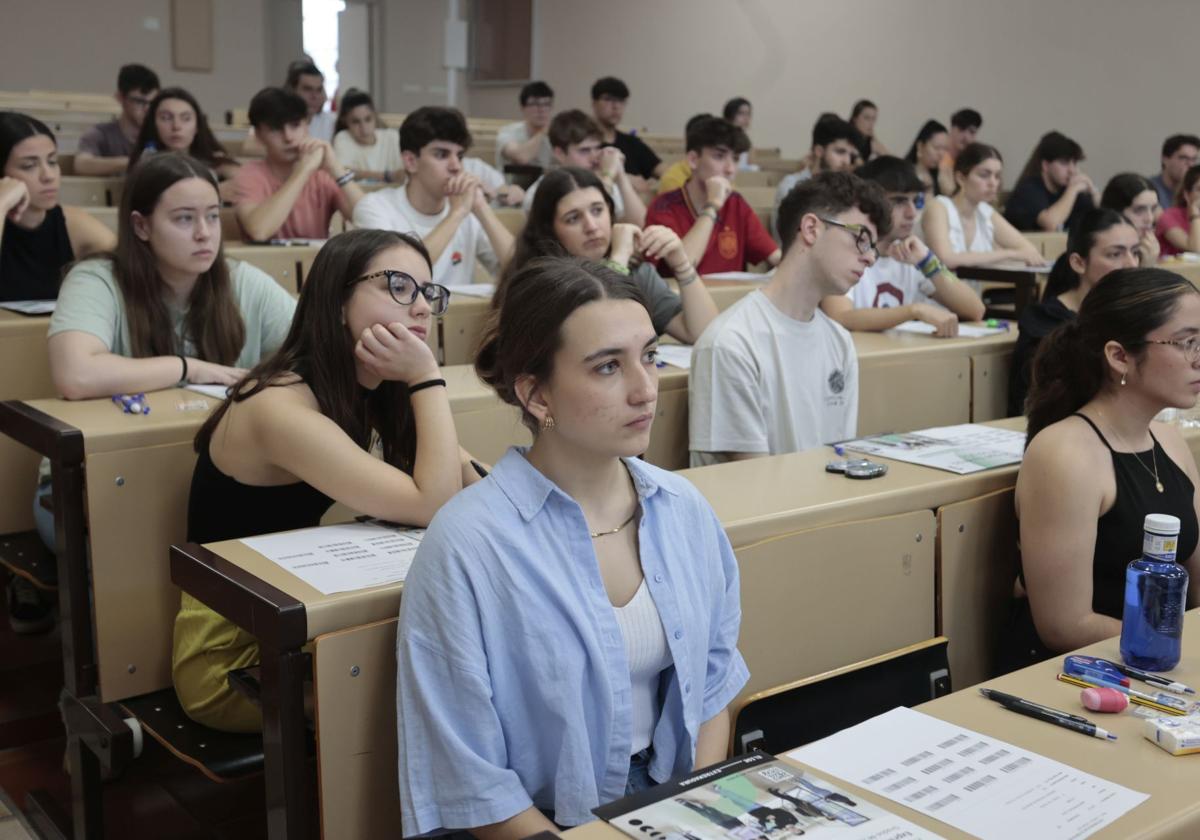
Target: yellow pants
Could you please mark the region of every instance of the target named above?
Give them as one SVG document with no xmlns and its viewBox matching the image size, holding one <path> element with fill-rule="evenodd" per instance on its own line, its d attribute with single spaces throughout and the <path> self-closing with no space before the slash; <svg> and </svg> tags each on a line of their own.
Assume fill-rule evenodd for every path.
<svg viewBox="0 0 1200 840">
<path fill-rule="evenodd" d="M 185 712 L 196 722 L 218 730 L 241 733 L 262 731 L 261 709 L 245 696 L 231 688 L 228 679 L 228 671 L 257 665 L 261 661 L 257 639 L 184 592 L 174 626 L 172 671 L 176 692 Z"/>
</svg>

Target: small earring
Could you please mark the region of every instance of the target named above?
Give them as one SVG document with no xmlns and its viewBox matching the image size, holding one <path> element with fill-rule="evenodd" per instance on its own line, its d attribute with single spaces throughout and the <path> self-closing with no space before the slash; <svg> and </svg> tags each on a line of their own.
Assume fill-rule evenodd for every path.
<svg viewBox="0 0 1200 840">
<path fill-rule="evenodd" d="M 1121 386 L 1125 386 L 1127 384 L 1126 375 L 1127 374 L 1123 373 L 1121 378 L 1120 383 Z"/>
<path fill-rule="evenodd" d="M 541 430 L 546 431 L 550 430 L 555 429 L 556 423 L 553 417 L 548 414 L 543 421 L 541 425 Z"/>
</svg>

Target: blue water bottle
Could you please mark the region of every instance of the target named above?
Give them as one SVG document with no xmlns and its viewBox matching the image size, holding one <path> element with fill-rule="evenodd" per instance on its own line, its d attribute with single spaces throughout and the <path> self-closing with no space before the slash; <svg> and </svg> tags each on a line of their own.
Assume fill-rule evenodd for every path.
<svg viewBox="0 0 1200 840">
<path fill-rule="evenodd" d="M 1126 574 L 1125 602 L 1120 645 L 1121 656 L 1127 665 L 1149 671 L 1166 671 L 1175 667 L 1181 658 L 1181 640 L 1188 587 L 1188 572 L 1175 561 L 1181 521 L 1176 517 L 1164 514 L 1148 514 L 1144 521 L 1143 556 L 1129 564 Z"/>
</svg>

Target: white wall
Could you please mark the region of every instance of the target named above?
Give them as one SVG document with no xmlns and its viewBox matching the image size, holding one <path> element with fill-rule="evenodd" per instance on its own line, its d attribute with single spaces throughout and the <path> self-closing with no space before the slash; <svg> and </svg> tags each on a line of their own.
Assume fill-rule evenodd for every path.
<svg viewBox="0 0 1200 840">
<path fill-rule="evenodd" d="M 845 115 L 856 98 L 869 97 L 881 107 L 878 135 L 891 150 L 903 154 L 926 117 L 947 121 L 951 112 L 969 104 L 982 112 L 985 122 L 981 138 L 998 145 L 1006 159 L 1006 182 L 1012 181 L 1041 133 L 1056 128 L 1080 141 L 1089 157 L 1084 166 L 1100 182 L 1120 170 L 1156 171 L 1162 138 L 1177 131 L 1200 131 L 1200 117 L 1194 116 L 1194 35 L 1200 31 L 1200 2 L 1193 0 L 832 0 L 563 0 L 538 4 L 537 44 L 541 76 L 556 90 L 558 107 L 588 107 L 590 85 L 599 75 L 620 75 L 633 90 L 626 114 L 627 125 L 680 134 L 688 117 L 700 111 L 718 111 L 728 97 L 744 94 L 756 107 L 751 137 L 757 145 L 782 147 L 789 157 L 807 150 L 811 125 L 820 111 L 833 110 Z M 516 89 L 470 88 L 468 107 L 473 116 L 517 116 Z"/>
<path fill-rule="evenodd" d="M 254 92 L 267 84 L 281 82 L 285 67 L 268 69 L 269 27 L 282 31 L 299 24 L 280 20 L 271 0 L 214 0 L 214 70 L 210 73 L 174 71 L 171 66 L 170 3 L 166 0 L 16 0 L 4 4 L 3 23 L 0 27 L 0 89 L 13 91 L 39 89 L 108 93 L 115 91 L 117 71 L 122 63 L 143 62 L 157 72 L 163 85 L 180 85 L 193 92 L 215 123 L 223 123 L 225 109 L 246 106 Z M 144 24 L 147 17 L 158 21 L 158 30 L 147 29 Z"/>
</svg>

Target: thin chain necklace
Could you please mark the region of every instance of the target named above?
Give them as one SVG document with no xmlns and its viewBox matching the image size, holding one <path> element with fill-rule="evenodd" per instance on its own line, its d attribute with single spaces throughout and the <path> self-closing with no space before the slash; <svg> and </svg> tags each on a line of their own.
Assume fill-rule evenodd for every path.
<svg viewBox="0 0 1200 840">
<path fill-rule="evenodd" d="M 626 527 L 636 518 L 639 508 L 637 505 L 628 519 L 615 528 L 608 530 L 594 532 L 590 532 L 591 539 L 594 539 L 618 533 Z"/>
<path fill-rule="evenodd" d="M 1157 468 L 1156 453 L 1156 447 L 1153 436 L 1151 433 L 1151 438 L 1152 444 L 1151 449 L 1153 468 L 1147 467 L 1144 462 L 1136 452 L 1131 450 L 1128 454 L 1132 455 L 1140 466 L 1149 474 L 1153 477 L 1156 489 L 1160 494 L 1164 492 L 1164 486 L 1160 480 Z M 1124 440 L 1116 435 L 1115 427 L 1110 427 L 1110 431 L 1121 445 L 1125 447 Z M 1097 410 L 1098 415 L 1103 421 L 1105 418 L 1101 412 Z"/>
</svg>

